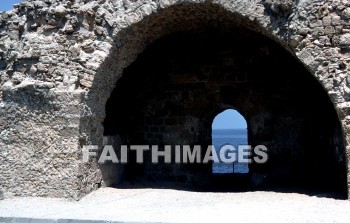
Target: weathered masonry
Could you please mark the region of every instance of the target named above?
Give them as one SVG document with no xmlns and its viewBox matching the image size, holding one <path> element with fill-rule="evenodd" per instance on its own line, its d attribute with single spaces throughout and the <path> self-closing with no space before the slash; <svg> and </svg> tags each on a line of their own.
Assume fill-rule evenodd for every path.
<svg viewBox="0 0 350 223">
<path fill-rule="evenodd" d="M 164 180 L 211 188 L 218 181 L 240 183 L 246 188 L 301 187 L 311 190 L 326 190 L 349 195 L 350 182 L 350 1 L 342 0 L 233 0 L 229 1 L 175 0 L 65 0 L 61 1 L 51 0 L 36 1 L 26 0 L 0 15 L 0 198 L 15 196 L 41 196 L 79 198 L 100 186 L 116 186 L 123 181 L 141 178 L 157 181 Z M 205 146 L 211 144 L 211 123 L 216 115 L 229 107 L 237 110 L 247 119 L 249 143 L 253 145 L 263 144 L 268 147 L 269 161 L 263 165 L 251 164 L 247 181 L 229 176 L 224 179 L 213 179 L 210 165 L 193 165 L 135 164 L 132 153 L 130 163 L 125 165 L 99 165 L 95 162 L 82 163 L 82 146 L 111 143 L 117 147 L 121 144 L 199 144 Z"/>
</svg>

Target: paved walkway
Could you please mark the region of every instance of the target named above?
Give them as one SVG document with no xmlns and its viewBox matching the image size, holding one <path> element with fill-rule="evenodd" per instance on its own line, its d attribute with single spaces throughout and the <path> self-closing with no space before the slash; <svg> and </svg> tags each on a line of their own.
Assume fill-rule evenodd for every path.
<svg viewBox="0 0 350 223">
<path fill-rule="evenodd" d="M 88 195 L 79 201 L 70 201 L 63 199 L 41 198 L 14 198 L 0 201 L 0 222 L 37 222 L 44 223 L 58 222 L 62 223 L 69 222 L 73 223 L 94 222 L 191 222 L 270 222 L 280 223 L 285 222 L 339 222 L 350 223 L 350 201 L 315 197 L 293 193 L 259 192 L 231 193 L 204 193 L 165 189 L 121 189 L 103 188 Z"/>
</svg>

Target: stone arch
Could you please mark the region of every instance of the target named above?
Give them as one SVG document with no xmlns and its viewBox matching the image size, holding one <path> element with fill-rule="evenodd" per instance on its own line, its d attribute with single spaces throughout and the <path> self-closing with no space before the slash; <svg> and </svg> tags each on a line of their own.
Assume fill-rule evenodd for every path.
<svg viewBox="0 0 350 223">
<path fill-rule="evenodd" d="M 114 50 L 101 68 L 95 76 L 94 82 L 90 91 L 91 93 L 90 97 L 91 103 L 87 102 L 89 106 L 94 112 L 95 126 L 96 133 L 89 135 L 93 137 L 97 136 L 100 138 L 91 138 L 90 140 L 98 143 L 102 143 L 102 129 L 100 124 L 104 118 L 103 110 L 100 105 L 96 106 L 96 96 L 99 96 L 100 103 L 107 101 L 108 95 L 112 88 L 112 84 L 122 75 L 123 69 L 127 67 L 143 51 L 145 47 L 149 45 L 157 39 L 177 31 L 178 32 L 194 29 L 200 30 L 204 30 L 210 27 L 230 28 L 231 25 L 246 27 L 250 29 L 255 29 L 266 35 L 268 32 L 261 27 L 258 22 L 252 22 L 242 16 L 237 12 L 230 12 L 222 7 L 214 4 L 205 3 L 191 4 L 185 3 L 169 7 L 147 17 L 133 25 L 120 31 L 116 38 L 116 44 L 120 44 L 120 48 Z M 274 33 L 267 36 L 273 36 L 283 44 L 283 39 Z M 211 18 L 210 16 L 219 14 L 220 20 L 220 25 L 216 20 Z M 150 31 L 150 27 L 160 27 L 160 31 Z M 170 24 L 175 24 L 170 31 L 166 26 Z M 180 22 L 185 20 L 185 25 Z M 178 12 L 182 16 L 177 16 Z M 102 90 L 102 86 L 106 88 Z M 105 75 L 109 73 L 112 75 Z M 172 21 L 173 18 L 176 22 Z M 108 72 L 106 68 L 110 70 Z M 106 87 L 105 83 L 108 83 Z M 98 109 L 94 111 L 94 108 Z"/>
</svg>

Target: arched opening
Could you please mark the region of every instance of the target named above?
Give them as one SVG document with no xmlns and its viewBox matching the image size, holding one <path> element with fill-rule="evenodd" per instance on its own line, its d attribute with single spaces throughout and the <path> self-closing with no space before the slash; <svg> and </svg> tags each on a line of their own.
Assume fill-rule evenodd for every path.
<svg viewBox="0 0 350 223">
<path fill-rule="evenodd" d="M 225 108 L 237 108 L 247 120 L 249 141 L 252 147 L 263 144 L 268 148 L 268 162 L 262 165 L 250 164 L 248 176 L 244 178 L 224 177 L 222 182 L 233 182 L 228 186 L 240 184 L 244 189 L 259 188 L 274 190 L 282 188 L 294 191 L 298 190 L 309 191 L 323 191 L 340 194 L 346 194 L 346 182 L 345 153 L 339 120 L 328 95 L 314 77 L 293 57 L 275 42 L 236 23 L 234 19 L 224 25 L 216 20 L 200 17 L 196 23 L 191 22 L 195 15 L 186 24 L 198 24 L 167 33 L 157 40 L 151 42 L 130 66 L 124 69 L 123 74 L 119 79 L 106 105 L 106 117 L 104 121 L 104 136 L 111 138 L 117 150 L 121 144 L 134 145 L 146 144 L 151 145 L 200 145 L 204 148 L 211 144 L 212 131 L 211 126 L 213 118 Z M 112 167 L 107 165 L 101 167 L 104 179 L 107 185 L 116 185 L 123 181 L 146 181 L 159 182 L 164 180 L 208 188 L 216 184 L 211 176 L 212 172 L 211 164 L 182 165 L 161 163 L 154 165 L 149 161 L 152 154 L 145 152 L 145 162 L 139 165 L 135 159 L 135 154 L 130 154 L 129 163 Z M 206 15 L 199 6 L 197 9 Z M 125 62 L 119 58 L 118 63 Z"/>
<path fill-rule="evenodd" d="M 212 167 L 212 174 L 229 174 L 238 173 L 245 174 L 249 172 L 248 162 L 238 162 L 237 151 L 239 145 L 248 145 L 248 139 L 247 124 L 245 118 L 237 111 L 233 109 L 227 109 L 219 114 L 214 118 L 212 125 L 212 140 L 213 150 L 215 150 L 216 154 L 221 154 L 220 151 L 226 147 L 227 151 L 225 153 L 225 159 L 230 159 L 234 156 L 235 161 L 231 162 L 232 161 L 224 160 L 220 159 L 220 162 L 213 162 Z M 233 154 L 232 149 L 235 149 Z"/>
</svg>

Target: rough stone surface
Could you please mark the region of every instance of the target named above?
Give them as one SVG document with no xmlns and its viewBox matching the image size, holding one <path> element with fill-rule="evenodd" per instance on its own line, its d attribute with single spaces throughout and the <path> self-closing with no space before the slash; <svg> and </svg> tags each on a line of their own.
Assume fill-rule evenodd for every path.
<svg viewBox="0 0 350 223">
<path fill-rule="evenodd" d="M 0 19 L 0 192 L 5 198 L 13 196 L 42 196 L 79 198 L 104 184 L 100 169 L 94 162 L 87 164 L 82 163 L 81 145 L 102 144 L 104 128 L 102 124 L 105 118 L 105 105 L 124 69 L 130 65 L 145 48 L 157 39 L 175 32 L 197 29 L 205 29 L 206 24 L 203 20 L 217 27 L 230 26 L 234 23 L 260 33 L 274 40 L 298 59 L 318 81 L 329 95 L 340 120 L 345 147 L 348 189 L 350 186 L 350 82 L 348 77 L 350 68 L 349 34 L 350 30 L 349 12 L 350 2 L 346 0 L 314 0 L 292 1 L 252 0 L 211 1 L 193 0 L 135 0 L 63 0 L 39 1 L 25 0 L 10 11 L 1 13 Z"/>
</svg>

